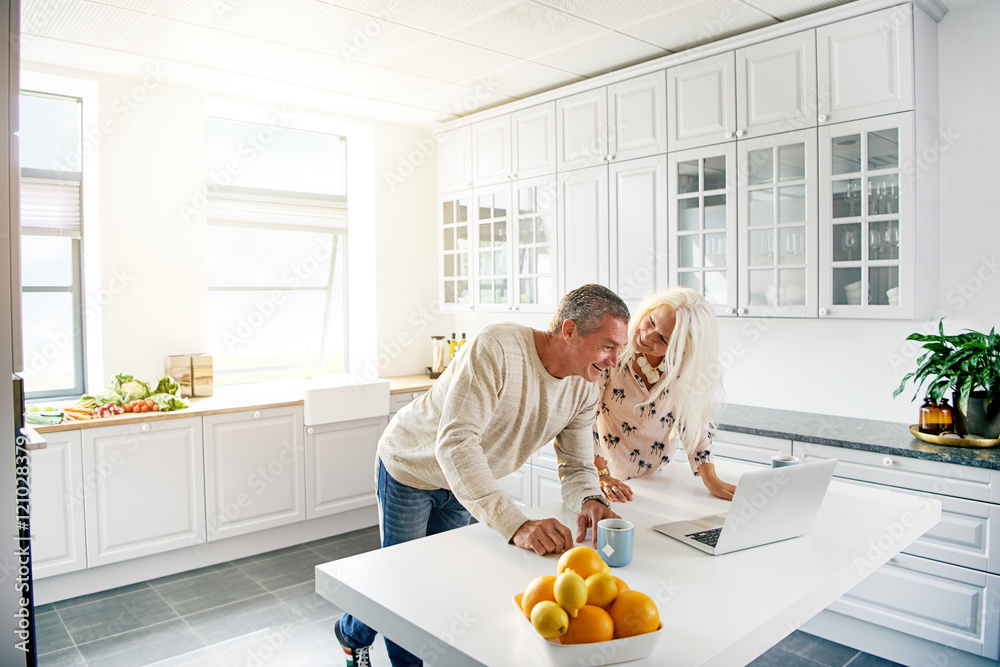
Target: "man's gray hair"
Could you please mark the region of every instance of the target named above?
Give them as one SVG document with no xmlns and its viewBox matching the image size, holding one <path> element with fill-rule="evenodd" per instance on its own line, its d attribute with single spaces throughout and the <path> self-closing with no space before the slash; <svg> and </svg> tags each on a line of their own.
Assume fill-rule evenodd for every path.
<svg viewBox="0 0 1000 667">
<path fill-rule="evenodd" d="M 621 298 L 609 289 L 599 284 L 587 284 L 566 294 L 559 303 L 555 316 L 549 326 L 550 332 L 555 333 L 560 331 L 565 320 L 572 320 L 576 323 L 580 336 L 587 336 L 599 330 L 606 315 L 623 321 L 627 326 L 630 316 L 628 308 Z"/>
</svg>

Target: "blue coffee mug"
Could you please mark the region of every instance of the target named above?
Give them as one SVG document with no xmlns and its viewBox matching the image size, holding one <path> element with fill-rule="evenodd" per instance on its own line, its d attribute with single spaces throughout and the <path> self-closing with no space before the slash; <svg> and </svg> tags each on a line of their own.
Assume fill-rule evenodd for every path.
<svg viewBox="0 0 1000 667">
<path fill-rule="evenodd" d="M 798 464 L 799 460 L 797 457 L 789 455 L 774 455 L 771 460 L 771 464 L 772 468 L 789 466 Z"/>
<path fill-rule="evenodd" d="M 598 551 L 603 561 L 611 567 L 621 567 L 629 564 L 633 557 L 634 525 L 629 521 L 618 518 L 600 520 L 597 525 L 597 541 Z"/>
</svg>

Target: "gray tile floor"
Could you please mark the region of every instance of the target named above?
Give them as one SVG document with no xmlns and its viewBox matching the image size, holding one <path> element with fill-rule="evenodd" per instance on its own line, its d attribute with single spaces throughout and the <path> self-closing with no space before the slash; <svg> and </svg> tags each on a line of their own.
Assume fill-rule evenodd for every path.
<svg viewBox="0 0 1000 667">
<path fill-rule="evenodd" d="M 319 667 L 344 665 L 343 656 L 333 634 L 333 623 L 342 611 L 314 593 L 314 565 L 378 548 L 378 528 L 370 528 L 264 554 L 38 607 L 36 613 L 40 667 L 184 667 Z M 797 631 L 752 663 L 752 667 L 893 667 L 893 663 Z M 378 640 L 372 650 L 374 666 L 389 666 L 383 643 Z"/>
</svg>

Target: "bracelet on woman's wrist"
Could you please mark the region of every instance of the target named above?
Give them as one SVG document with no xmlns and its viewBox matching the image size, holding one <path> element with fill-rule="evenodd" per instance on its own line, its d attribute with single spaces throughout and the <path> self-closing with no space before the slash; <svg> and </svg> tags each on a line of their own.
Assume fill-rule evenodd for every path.
<svg viewBox="0 0 1000 667">
<path fill-rule="evenodd" d="M 604 476 L 606 475 L 610 475 L 610 471 L 606 468 L 603 468 L 598 470 L 598 474 L 599 478 Z"/>
</svg>

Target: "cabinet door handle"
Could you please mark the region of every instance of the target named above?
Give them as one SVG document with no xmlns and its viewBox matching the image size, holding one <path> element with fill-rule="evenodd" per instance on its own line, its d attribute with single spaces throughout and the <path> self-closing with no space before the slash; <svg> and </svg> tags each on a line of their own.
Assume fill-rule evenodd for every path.
<svg viewBox="0 0 1000 667">
<path fill-rule="evenodd" d="M 512 179 L 516 179 L 518 176 L 517 172 L 512 174 Z"/>
<path fill-rule="evenodd" d="M 731 307 L 729 307 L 726 309 L 726 313 L 731 315 L 734 314 L 735 310 Z"/>
<path fill-rule="evenodd" d="M 306 430 L 307 434 L 313 434 L 314 432 L 314 428 L 312 427 L 308 427 Z"/>
<path fill-rule="evenodd" d="M 261 412 L 259 411 L 254 411 L 253 414 L 253 418 L 258 418 L 261 416 Z"/>
<path fill-rule="evenodd" d="M 892 466 L 893 464 L 893 459 L 887 456 L 882 459 L 882 464 L 887 467 Z"/>
<path fill-rule="evenodd" d="M 747 309 L 743 307 L 737 309 L 737 314 L 742 315 L 748 314 L 747 313 Z"/>
<path fill-rule="evenodd" d="M 825 115 L 819 115 L 818 117 L 818 121 L 821 122 L 826 122 L 827 120 L 827 116 Z"/>
<path fill-rule="evenodd" d="M 822 316 L 826 316 L 829 314 L 827 309 L 823 308 L 819 309 L 819 315 Z"/>
<path fill-rule="evenodd" d="M 141 430 L 144 432 L 148 432 L 150 429 L 150 424 L 146 423 L 145 423 L 141 425 Z"/>
<path fill-rule="evenodd" d="M 729 131 L 728 130 L 725 134 L 725 138 L 727 138 L 728 139 L 733 137 L 733 132 Z"/>
<path fill-rule="evenodd" d="M 612 161 L 615 159 L 615 155 L 614 154 L 610 154 L 608 157 L 608 161 Z"/>
<path fill-rule="evenodd" d="M 736 133 L 736 137 L 742 137 L 746 134 L 745 130 L 737 130 Z"/>
</svg>

